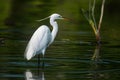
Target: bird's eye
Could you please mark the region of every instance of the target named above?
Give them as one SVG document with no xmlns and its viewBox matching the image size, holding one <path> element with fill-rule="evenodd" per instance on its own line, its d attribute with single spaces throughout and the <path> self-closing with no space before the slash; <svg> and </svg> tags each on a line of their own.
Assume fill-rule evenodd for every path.
<svg viewBox="0 0 120 80">
<path fill-rule="evenodd" d="M 62 16 L 59 16 L 59 18 L 62 18 Z"/>
</svg>

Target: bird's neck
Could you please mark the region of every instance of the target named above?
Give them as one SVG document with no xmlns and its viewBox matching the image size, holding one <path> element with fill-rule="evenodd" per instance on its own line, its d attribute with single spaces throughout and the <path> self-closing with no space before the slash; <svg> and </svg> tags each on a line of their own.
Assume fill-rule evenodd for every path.
<svg viewBox="0 0 120 80">
<path fill-rule="evenodd" d="M 51 24 L 53 28 L 52 33 L 52 38 L 51 42 L 53 42 L 55 38 L 58 31 L 58 25 L 56 21 L 52 18 L 50 20 L 50 24 Z"/>
</svg>

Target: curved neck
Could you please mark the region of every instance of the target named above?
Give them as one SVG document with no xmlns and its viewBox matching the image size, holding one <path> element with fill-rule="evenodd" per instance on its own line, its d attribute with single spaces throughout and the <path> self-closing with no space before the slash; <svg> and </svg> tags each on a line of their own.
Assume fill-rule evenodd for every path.
<svg viewBox="0 0 120 80">
<path fill-rule="evenodd" d="M 52 33 L 52 38 L 51 42 L 53 42 L 55 38 L 58 31 L 58 25 L 56 21 L 55 22 L 54 18 L 50 18 L 50 24 L 51 24 L 53 28 Z"/>
</svg>

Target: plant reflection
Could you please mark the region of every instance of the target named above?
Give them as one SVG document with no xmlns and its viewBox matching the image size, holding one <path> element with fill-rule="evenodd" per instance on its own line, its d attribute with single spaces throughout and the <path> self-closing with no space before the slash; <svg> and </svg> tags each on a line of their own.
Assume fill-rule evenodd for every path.
<svg viewBox="0 0 120 80">
<path fill-rule="evenodd" d="M 92 60 L 97 61 L 101 60 L 100 59 L 100 51 L 101 45 L 99 44 L 97 45 L 96 46 L 96 47 L 94 51 L 94 53 L 92 57 Z"/>
<path fill-rule="evenodd" d="M 108 78 L 108 74 L 107 73 L 99 72 L 103 70 L 101 70 L 102 68 L 102 63 L 103 63 L 101 59 L 100 60 L 100 56 L 101 44 L 97 44 L 95 49 L 94 52 L 94 53 L 91 60 L 92 60 L 91 64 L 89 65 L 91 65 L 90 69 L 91 71 L 88 75 L 92 80 L 96 80 L 106 78 L 104 79 Z"/>
</svg>

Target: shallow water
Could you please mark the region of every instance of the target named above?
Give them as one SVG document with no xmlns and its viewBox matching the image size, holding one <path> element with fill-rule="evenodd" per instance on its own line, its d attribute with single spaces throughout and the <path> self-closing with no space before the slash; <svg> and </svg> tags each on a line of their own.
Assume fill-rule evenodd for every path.
<svg viewBox="0 0 120 80">
<path fill-rule="evenodd" d="M 60 3 L 64 5 L 59 5 L 60 2 L 56 0 L 57 1 L 49 1 L 49 3 L 46 3 L 46 1 L 33 0 L 27 1 L 18 0 L 13 0 L 12 2 L 9 0 L 0 0 L 2 1 L 0 7 L 3 10 L 1 14 L 0 21 L 0 56 L 0 80 L 58 80 L 56 79 L 63 80 L 119 80 L 120 76 L 120 46 L 119 27 L 119 20 L 120 22 L 119 18 L 118 20 L 119 12 L 114 11 L 111 15 L 109 12 L 109 9 L 111 1 L 108 1 L 106 5 L 105 15 L 103 21 L 101 33 L 102 40 L 102 44 L 100 45 L 96 45 L 96 43 L 94 35 L 91 28 L 83 17 L 79 10 L 82 8 L 87 8 L 87 6 L 88 0 L 79 0 L 75 2 L 74 0 L 62 0 L 64 1 Z M 40 66 L 38 66 L 37 56 L 36 56 L 29 61 L 27 61 L 24 57 L 24 52 L 27 44 L 32 34 L 40 25 L 45 24 L 49 25 L 49 21 L 47 20 L 44 21 L 39 23 L 32 20 L 37 20 L 38 18 L 40 19 L 50 15 L 50 14 L 56 12 L 57 12 L 67 17 L 71 17 L 72 22 L 58 21 L 59 27 L 59 31 L 57 36 L 55 40 L 51 46 L 47 49 L 44 60 L 40 55 L 41 59 Z M 114 10 L 111 7 L 110 10 Z M 97 2 L 98 6 L 100 3 Z M 75 4 L 72 3 L 74 2 Z"/>
<path fill-rule="evenodd" d="M 47 49 L 46 54 L 44 60 L 42 57 L 41 60 L 41 64 L 38 69 L 37 57 L 35 57 L 31 60 L 30 61 L 26 61 L 26 59 L 24 59 L 23 54 L 21 51 L 21 47 L 25 46 L 26 41 L 16 40 L 17 41 L 13 40 L 10 41 L 14 43 L 19 43 L 17 44 L 11 44 L 11 46 L 17 46 L 19 47 L 13 48 L 9 50 L 11 51 L 4 51 L 1 53 L 0 60 L 0 80 L 5 80 L 7 79 L 12 80 L 10 79 L 19 80 L 58 80 L 56 79 L 65 80 L 72 80 L 74 79 L 81 80 L 79 79 L 84 80 L 107 80 L 111 79 L 112 80 L 118 80 L 119 78 L 120 72 L 120 68 L 119 53 L 118 55 L 119 49 L 107 43 L 108 44 L 104 44 L 100 47 L 96 46 L 91 42 L 70 41 L 56 41 Z M 2 44 L 2 46 L 0 48 L 4 50 L 5 49 L 9 47 L 4 44 Z M 98 56 L 95 60 L 91 60 L 93 55 L 93 54 L 97 54 Z M 18 46 L 18 45 L 19 44 L 21 45 L 23 46 Z M 43 64 L 42 64 L 44 61 L 44 67 Z M 118 51 L 115 50 L 118 49 Z"/>
</svg>

